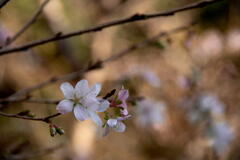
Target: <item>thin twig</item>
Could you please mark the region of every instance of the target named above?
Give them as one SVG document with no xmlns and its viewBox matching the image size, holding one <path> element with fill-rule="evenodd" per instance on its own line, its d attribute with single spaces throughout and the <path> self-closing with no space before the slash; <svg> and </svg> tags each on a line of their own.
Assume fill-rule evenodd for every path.
<svg viewBox="0 0 240 160">
<path fill-rule="evenodd" d="M 47 123 L 51 123 L 50 119 L 51 119 L 53 118 L 61 115 L 61 113 L 57 113 L 46 117 L 41 118 L 37 118 L 25 116 L 23 116 L 16 114 L 10 114 L 2 112 L 0 112 L 0 116 L 8 117 L 13 118 L 24 119 L 26 120 L 39 121 Z"/>
<path fill-rule="evenodd" d="M 41 45 L 51 42 L 60 40 L 68 38 L 75 36 L 82 35 L 88 33 L 100 31 L 106 28 L 110 27 L 124 24 L 139 21 L 150 19 L 154 18 L 167 16 L 171 16 L 177 13 L 197 8 L 201 8 L 214 3 L 220 2 L 222 0 L 203 0 L 201 1 L 189 4 L 179 8 L 173 9 L 169 11 L 162 12 L 151 14 L 136 14 L 127 18 L 120 19 L 112 21 L 93 27 L 88 28 L 88 29 L 71 32 L 66 34 L 62 34 L 62 32 L 60 32 L 53 36 L 48 38 L 31 42 L 18 46 L 10 48 L 7 48 L 0 50 L 0 55 L 8 54 L 10 53 L 22 51 Z"/>
<path fill-rule="evenodd" d="M 0 9 L 6 5 L 10 0 L 2 0 L 2 2 L 0 4 Z"/>
<path fill-rule="evenodd" d="M 5 47 L 11 44 L 12 43 L 26 31 L 37 19 L 42 12 L 44 8 L 48 3 L 51 0 L 45 0 L 40 6 L 38 9 L 28 22 L 14 35 L 6 40 L 5 45 L 2 47 Z"/>
<path fill-rule="evenodd" d="M 162 32 L 157 35 L 153 37 L 136 44 L 132 45 L 126 49 L 117 53 L 102 61 L 99 61 L 93 64 L 88 66 L 87 68 L 65 75 L 53 77 L 48 80 L 45 81 L 31 87 L 20 90 L 15 93 L 8 98 L 1 101 L 0 99 L 0 103 L 6 101 L 6 102 L 10 101 L 11 102 L 24 100 L 24 96 L 26 96 L 30 93 L 45 86 L 58 81 L 64 81 L 76 79 L 79 77 L 81 77 L 84 73 L 101 68 L 103 64 L 113 61 L 133 51 L 134 50 L 144 47 L 149 44 L 150 44 L 154 41 L 160 38 L 167 36 L 171 34 L 180 32 L 189 29 L 193 25 L 196 23 L 192 23 L 189 25 L 187 25 L 179 27 L 175 29 L 171 30 L 167 32 Z"/>
</svg>

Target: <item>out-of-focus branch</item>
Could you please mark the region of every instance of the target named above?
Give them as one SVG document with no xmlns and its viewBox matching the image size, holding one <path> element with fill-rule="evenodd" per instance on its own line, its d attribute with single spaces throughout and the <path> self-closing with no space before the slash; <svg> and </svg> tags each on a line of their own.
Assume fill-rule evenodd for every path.
<svg viewBox="0 0 240 160">
<path fill-rule="evenodd" d="M 21 97 L 14 99 L 0 99 L 0 104 L 8 104 L 20 102 L 32 103 L 47 104 L 58 104 L 60 100 L 54 99 L 34 99 L 27 96 L 28 97 Z"/>
<path fill-rule="evenodd" d="M 168 11 L 151 14 L 136 14 L 127 18 L 120 19 L 112 21 L 93 27 L 87 28 L 89 29 L 81 30 L 65 34 L 63 34 L 60 32 L 53 36 L 45 39 L 33 41 L 26 44 L 10 48 L 7 48 L 0 50 L 0 55 L 8 54 L 10 53 L 22 51 L 47 43 L 64 39 L 69 38 L 75 36 L 82 35 L 88 33 L 100 31 L 106 28 L 108 28 L 114 26 L 120 25 L 133 22 L 145 20 L 154 18 L 167 16 L 171 16 L 179 12 L 187 11 L 188 10 L 197 8 L 201 8 L 214 3 L 222 1 L 220 0 L 203 0 L 198 2 L 197 2 L 186 5 L 185 6 L 174 9 Z"/>
<path fill-rule="evenodd" d="M 196 23 L 192 23 L 192 24 L 184 26 L 182 26 L 167 32 L 162 32 L 155 36 L 151 38 L 145 40 L 139 43 L 137 43 L 122 51 L 102 61 L 99 61 L 93 64 L 82 70 L 65 75 L 54 77 L 44 82 L 40 83 L 36 85 L 19 91 L 13 95 L 13 100 L 10 96 L 10 99 L 4 99 L 0 100 L 0 103 L 4 103 L 19 102 L 24 101 L 32 103 L 41 103 L 52 104 L 56 104 L 60 101 L 58 100 L 44 100 L 38 99 L 40 100 L 34 99 L 29 99 L 25 97 L 20 97 L 19 99 L 19 96 L 23 96 L 28 94 L 33 91 L 41 88 L 45 86 L 58 81 L 71 80 L 75 79 L 79 77 L 83 74 L 92 70 L 98 69 L 101 68 L 104 63 L 108 63 L 108 62 L 116 60 L 129 53 L 133 51 L 134 50 L 144 47 L 149 44 L 150 44 L 158 39 L 162 37 L 168 36 L 171 34 L 183 31 L 188 29 L 193 25 Z M 0 112 L 0 116 L 23 119 L 27 120 L 40 121 L 47 123 L 51 123 L 50 120 L 51 119 L 60 115 L 62 114 L 58 113 L 46 117 L 40 118 L 36 118 L 18 115 L 19 114 L 10 114 L 2 112 Z M 14 97 L 17 96 L 17 98 Z"/>
<path fill-rule="evenodd" d="M 31 92 L 44 87 L 45 86 L 54 83 L 58 81 L 66 81 L 75 79 L 81 76 L 82 76 L 83 73 L 88 72 L 92 70 L 98 69 L 102 67 L 102 63 L 103 62 L 99 61 L 95 63 L 91 65 L 90 65 L 84 69 L 74 72 L 64 75 L 53 77 L 49 79 L 34 86 L 27 88 L 21 90 L 15 93 L 14 95 L 10 96 L 13 101 L 14 101 L 15 97 L 23 96 L 29 94 Z"/>
<path fill-rule="evenodd" d="M 11 44 L 12 43 L 26 31 L 37 19 L 42 12 L 44 8 L 48 3 L 51 0 L 45 0 L 40 6 L 38 9 L 27 23 L 25 23 L 23 27 L 14 35 L 13 36 L 8 38 L 6 41 L 4 46 L 2 47 L 5 47 Z"/>
<path fill-rule="evenodd" d="M 63 147 L 63 145 L 62 144 L 52 147 L 44 149 L 30 153 L 24 153 L 16 155 L 11 155 L 3 156 L 4 158 L 4 160 L 25 160 L 29 159 L 38 158 L 44 156 L 48 154 L 50 154 Z"/>
<path fill-rule="evenodd" d="M 188 29 L 197 23 L 192 23 L 189 25 L 187 25 L 179 27 L 169 31 L 164 32 L 160 32 L 160 33 L 152 37 L 141 42 L 135 44 L 120 52 L 102 61 L 102 63 L 106 63 L 112 61 L 117 60 L 117 59 L 122 57 L 127 54 L 137 49 L 142 48 L 149 44 L 150 44 L 155 41 L 159 39 L 160 38 L 168 36 L 174 33 L 177 33 Z"/>
<path fill-rule="evenodd" d="M 10 0 L 2 0 L 0 3 L 0 9 L 6 5 Z"/>
<path fill-rule="evenodd" d="M 43 87 L 56 82 L 59 81 L 64 81 L 76 79 L 79 77 L 81 77 L 84 73 L 101 68 L 103 65 L 103 64 L 116 60 L 129 53 L 137 49 L 142 48 L 149 44 L 150 44 L 160 38 L 168 36 L 171 34 L 180 32 L 186 30 L 187 30 L 195 24 L 196 23 L 190 23 L 192 24 L 182 26 L 174 29 L 167 32 L 162 32 L 155 36 L 151 38 L 147 39 L 143 41 L 130 46 L 126 49 L 117 53 L 102 61 L 99 61 L 86 67 L 86 68 L 75 72 L 60 76 L 53 77 L 48 80 L 45 81 L 31 87 L 20 90 L 11 96 L 9 98 L 0 100 L 0 103 L 14 102 L 19 101 L 24 101 L 24 97 L 36 90 L 39 89 L 43 88 Z"/>
<path fill-rule="evenodd" d="M 27 100 L 23 100 L 24 102 L 31 103 L 48 104 L 57 104 L 61 101 L 60 100 L 54 99 L 29 99 Z"/>
<path fill-rule="evenodd" d="M 26 116 L 22 116 L 18 114 L 10 114 L 2 112 L 0 112 L 0 116 L 8 117 L 11 118 L 15 118 L 28 120 L 37 121 L 48 123 L 51 123 L 50 119 L 51 119 L 53 118 L 61 115 L 61 113 L 57 113 L 46 117 L 41 118 L 37 118 Z"/>
<path fill-rule="evenodd" d="M 99 61 L 91 65 L 90 65 L 83 69 L 75 72 L 60 76 L 53 77 L 45 81 L 31 87 L 20 90 L 5 100 L 6 101 L 10 100 L 15 101 L 19 99 L 18 97 L 25 96 L 34 91 L 52 83 L 54 83 L 58 81 L 64 81 L 76 79 L 79 77 L 81 77 L 84 73 L 101 68 L 103 64 L 113 61 L 137 49 L 144 47 L 149 44 L 150 44 L 159 38 L 165 37 L 171 34 L 183 31 L 188 29 L 193 25 L 196 23 L 192 23 L 189 25 L 187 25 L 179 27 L 175 29 L 171 30 L 167 32 L 162 32 L 155 36 L 151 38 L 145 40 L 139 43 L 137 43 L 118 53 L 102 61 Z M 0 101 L 1 103 L 1 99 Z"/>
</svg>

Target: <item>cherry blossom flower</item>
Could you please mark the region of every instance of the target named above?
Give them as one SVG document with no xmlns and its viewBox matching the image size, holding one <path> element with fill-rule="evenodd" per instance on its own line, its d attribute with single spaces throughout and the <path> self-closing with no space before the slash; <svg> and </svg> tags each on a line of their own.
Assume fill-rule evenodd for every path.
<svg viewBox="0 0 240 160">
<path fill-rule="evenodd" d="M 99 99 L 96 97 L 99 93 L 101 89 L 101 85 L 100 84 L 96 84 L 89 88 L 87 80 L 81 80 L 76 84 L 75 88 L 69 83 L 66 82 L 61 84 L 60 88 L 62 91 L 65 98 L 64 100 L 60 101 L 60 102 L 57 106 L 57 108 L 58 112 L 63 114 L 74 111 L 73 112 L 77 120 L 78 120 L 82 121 L 91 118 L 97 125 L 101 126 L 102 122 L 100 118 L 97 114 L 96 112 L 102 112 L 106 110 L 109 106 L 109 102 L 107 100 Z"/>
<path fill-rule="evenodd" d="M 129 74 L 131 75 L 135 75 L 138 76 L 144 80 L 153 87 L 157 87 L 155 88 L 161 87 L 161 81 L 157 74 L 156 73 L 156 72 L 149 68 L 144 66 L 138 65 L 137 66 L 133 66 L 130 70 Z"/>
<path fill-rule="evenodd" d="M 126 125 L 121 121 L 125 120 L 131 116 L 129 114 L 128 116 L 115 118 L 116 119 L 108 119 L 105 125 L 104 130 L 103 136 L 105 136 L 109 133 L 111 129 L 117 132 L 124 132 L 126 129 Z"/>
</svg>

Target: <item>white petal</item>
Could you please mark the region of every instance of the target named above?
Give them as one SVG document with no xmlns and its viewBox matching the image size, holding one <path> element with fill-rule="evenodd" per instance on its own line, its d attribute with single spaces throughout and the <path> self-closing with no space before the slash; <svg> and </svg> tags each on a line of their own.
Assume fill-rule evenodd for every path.
<svg viewBox="0 0 240 160">
<path fill-rule="evenodd" d="M 125 124 L 123 122 L 119 121 L 118 122 L 115 128 L 113 129 L 117 132 L 124 132 L 126 128 Z"/>
<path fill-rule="evenodd" d="M 87 109 L 86 109 L 82 106 L 80 105 L 76 105 L 78 106 L 75 106 L 74 110 L 74 114 L 76 118 L 76 119 L 81 121 L 85 120 L 89 118 L 89 115 Z"/>
<path fill-rule="evenodd" d="M 92 111 L 97 111 L 99 107 L 100 103 L 97 98 L 93 97 L 92 97 L 86 96 L 88 97 L 83 98 L 81 101 L 82 104 L 88 109 Z"/>
<path fill-rule="evenodd" d="M 72 111 L 73 109 L 73 102 L 69 100 L 62 100 L 62 102 L 61 100 L 57 106 L 57 108 L 56 108 L 59 113 L 64 114 Z"/>
<path fill-rule="evenodd" d="M 89 91 L 88 82 L 87 80 L 82 80 L 78 82 L 75 87 L 76 96 L 77 98 L 81 98 L 85 96 Z"/>
<path fill-rule="evenodd" d="M 90 90 L 88 95 L 95 96 L 96 97 L 100 92 L 101 88 L 101 84 L 97 83 L 90 89 Z"/>
<path fill-rule="evenodd" d="M 107 122 L 107 124 L 111 127 L 115 127 L 116 126 L 118 122 L 117 119 L 109 119 Z"/>
<path fill-rule="evenodd" d="M 98 115 L 97 116 L 96 112 L 90 111 L 88 109 L 88 112 L 91 118 L 98 126 L 102 126 L 102 121 Z"/>
<path fill-rule="evenodd" d="M 103 101 L 100 101 L 100 103 L 99 107 L 97 111 L 99 112 L 103 112 L 108 108 L 110 104 L 109 101 L 105 100 L 101 100 Z"/>
<path fill-rule="evenodd" d="M 122 121 L 130 118 L 131 116 L 132 115 L 128 115 L 123 117 L 118 117 L 117 119 L 118 121 Z"/>
<path fill-rule="evenodd" d="M 65 98 L 68 99 L 73 99 L 74 97 L 74 90 L 73 86 L 69 83 L 67 82 L 65 82 L 61 84 L 60 89 L 61 89 L 63 93 Z"/>
</svg>

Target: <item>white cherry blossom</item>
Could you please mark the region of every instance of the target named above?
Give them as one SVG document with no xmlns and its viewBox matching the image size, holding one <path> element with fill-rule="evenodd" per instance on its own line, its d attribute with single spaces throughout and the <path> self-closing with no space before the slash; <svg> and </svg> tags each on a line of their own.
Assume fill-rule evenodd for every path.
<svg viewBox="0 0 240 160">
<path fill-rule="evenodd" d="M 81 80 L 76 84 L 75 89 L 70 83 L 66 82 L 61 84 L 60 88 L 62 91 L 65 98 L 64 100 L 60 101 L 61 102 L 57 105 L 57 109 L 59 113 L 64 114 L 73 111 L 74 114 L 76 118 L 77 119 L 81 121 L 88 119 L 92 119 L 97 125 L 101 126 L 102 122 L 100 118 L 97 114 L 96 112 L 102 112 L 106 110 L 109 106 L 109 102 L 106 100 L 100 99 L 96 97 L 99 93 L 101 89 L 101 85 L 100 84 L 96 84 L 89 88 L 87 80 Z"/>
</svg>

